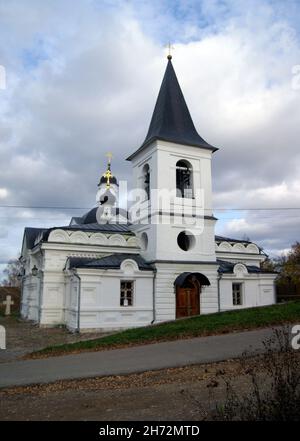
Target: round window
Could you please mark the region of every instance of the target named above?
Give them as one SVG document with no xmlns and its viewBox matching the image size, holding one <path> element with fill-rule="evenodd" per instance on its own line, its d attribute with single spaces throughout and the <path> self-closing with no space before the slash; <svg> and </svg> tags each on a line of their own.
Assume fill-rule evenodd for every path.
<svg viewBox="0 0 300 441">
<path fill-rule="evenodd" d="M 180 248 L 184 251 L 187 251 L 194 247 L 195 242 L 195 238 L 192 234 L 185 231 L 182 231 L 177 237 L 177 243 Z"/>
</svg>

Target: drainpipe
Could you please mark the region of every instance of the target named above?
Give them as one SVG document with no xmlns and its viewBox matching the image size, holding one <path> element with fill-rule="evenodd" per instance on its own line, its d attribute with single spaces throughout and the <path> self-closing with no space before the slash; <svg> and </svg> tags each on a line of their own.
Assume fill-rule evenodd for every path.
<svg viewBox="0 0 300 441">
<path fill-rule="evenodd" d="M 218 312 L 222 311 L 221 310 L 220 299 L 220 282 L 223 274 L 221 273 L 220 273 L 217 279 L 218 283 Z"/>
<path fill-rule="evenodd" d="M 152 326 L 156 320 L 156 306 L 155 297 L 156 291 L 155 286 L 157 270 L 155 267 L 154 271 L 153 284 L 153 319 L 151 323 Z"/>
<path fill-rule="evenodd" d="M 78 280 L 78 290 L 77 307 L 77 325 L 76 332 L 79 333 L 80 333 L 80 311 L 81 293 L 81 279 L 79 275 L 78 275 L 76 270 L 77 269 L 73 270 L 73 274 Z"/>
<path fill-rule="evenodd" d="M 43 280 L 43 272 L 41 271 L 40 270 L 38 274 L 39 284 L 39 297 L 38 314 L 38 323 L 40 327 L 41 316 L 42 300 L 42 295 L 43 292 L 42 288 L 43 288 L 42 282 L 43 284 L 42 278 Z"/>
<path fill-rule="evenodd" d="M 20 273 L 19 277 L 20 283 L 21 294 L 20 303 L 20 314 L 23 319 L 24 317 L 23 313 L 24 297 L 24 288 L 26 276 L 24 272 L 24 274 Z"/>
</svg>

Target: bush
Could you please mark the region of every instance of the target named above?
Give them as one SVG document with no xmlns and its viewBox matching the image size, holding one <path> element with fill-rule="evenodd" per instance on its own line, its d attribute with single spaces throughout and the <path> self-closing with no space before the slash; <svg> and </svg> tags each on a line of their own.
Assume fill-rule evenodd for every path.
<svg viewBox="0 0 300 441">
<path fill-rule="evenodd" d="M 231 380 L 225 379 L 226 385 L 226 399 L 224 405 L 218 405 L 215 419 L 222 420 L 263 421 L 300 421 L 300 353 L 291 347 L 290 334 L 289 329 L 286 327 L 274 330 L 272 337 L 264 342 L 265 351 L 263 355 L 255 358 L 253 362 L 249 362 L 249 354 L 244 354 L 241 360 L 242 369 L 250 379 L 250 389 L 249 393 L 243 394 L 236 392 Z"/>
</svg>

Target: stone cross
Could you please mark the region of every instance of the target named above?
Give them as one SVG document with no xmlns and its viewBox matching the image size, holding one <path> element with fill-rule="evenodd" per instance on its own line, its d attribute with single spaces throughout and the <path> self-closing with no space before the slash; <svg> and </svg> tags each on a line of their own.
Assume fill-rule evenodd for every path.
<svg viewBox="0 0 300 441">
<path fill-rule="evenodd" d="M 5 302 L 4 300 L 3 303 L 5 305 L 6 305 L 5 311 L 5 315 L 10 315 L 11 313 L 11 306 L 14 305 L 14 300 L 13 302 L 10 295 L 8 295 L 7 294 Z"/>
</svg>

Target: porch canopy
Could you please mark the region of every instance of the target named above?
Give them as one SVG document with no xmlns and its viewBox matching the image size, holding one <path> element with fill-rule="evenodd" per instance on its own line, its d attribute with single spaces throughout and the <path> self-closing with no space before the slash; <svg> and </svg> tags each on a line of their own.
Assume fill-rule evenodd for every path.
<svg viewBox="0 0 300 441">
<path fill-rule="evenodd" d="M 183 272 L 175 279 L 174 284 L 176 286 L 182 287 L 188 278 L 193 276 L 194 277 L 196 278 L 201 285 L 205 285 L 208 286 L 210 285 L 210 281 L 209 280 L 204 274 L 196 272 Z"/>
</svg>

